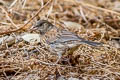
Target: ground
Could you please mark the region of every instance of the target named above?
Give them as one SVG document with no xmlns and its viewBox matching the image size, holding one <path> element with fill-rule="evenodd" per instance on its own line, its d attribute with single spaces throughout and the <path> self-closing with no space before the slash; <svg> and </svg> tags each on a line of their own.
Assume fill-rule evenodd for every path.
<svg viewBox="0 0 120 80">
<path fill-rule="evenodd" d="M 120 1 L 118 0 L 1 0 L 0 3 L 0 12 L 1 10 L 0 17 L 0 80 L 74 80 L 120 80 L 120 52 L 119 48 L 120 48 L 119 42 L 120 38 L 119 39 L 120 33 L 120 27 L 119 21 L 120 23 Z M 79 36 L 86 39 L 87 40 L 98 42 L 104 44 L 101 46 L 95 47 L 90 45 L 82 44 L 72 53 L 70 52 L 66 52 L 62 57 L 58 64 L 54 64 L 54 62 L 58 59 L 57 55 L 54 55 L 44 48 L 40 43 L 32 44 L 24 40 L 18 40 L 17 36 L 21 36 L 25 34 L 30 34 L 34 33 L 35 34 L 40 34 L 36 32 L 38 31 L 32 31 L 32 26 L 35 25 L 36 21 L 39 20 L 44 20 L 42 19 L 50 21 L 53 24 L 60 28 L 66 28 L 70 31 L 75 33 Z M 6 40 L 6 37 L 13 37 Z"/>
</svg>

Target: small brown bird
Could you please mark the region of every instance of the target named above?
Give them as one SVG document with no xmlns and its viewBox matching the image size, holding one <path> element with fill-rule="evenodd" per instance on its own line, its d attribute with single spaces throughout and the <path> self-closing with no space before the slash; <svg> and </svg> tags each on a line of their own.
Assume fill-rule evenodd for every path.
<svg viewBox="0 0 120 80">
<path fill-rule="evenodd" d="M 63 53 L 64 53 L 68 50 L 72 49 L 72 48 L 80 45 L 81 44 L 87 44 L 93 46 L 98 46 L 102 44 L 100 43 L 95 42 L 84 40 L 86 39 L 81 38 L 74 33 L 69 31 L 65 29 L 60 29 L 55 26 L 46 20 L 39 20 L 34 27 L 35 29 L 39 30 L 39 32 L 42 38 L 42 42 L 43 40 L 48 46 L 49 44 L 50 49 L 49 49 L 51 53 L 53 53 L 57 54 L 59 58 L 57 58 L 59 59 L 55 62 L 58 63 L 60 59 L 61 58 Z"/>
</svg>

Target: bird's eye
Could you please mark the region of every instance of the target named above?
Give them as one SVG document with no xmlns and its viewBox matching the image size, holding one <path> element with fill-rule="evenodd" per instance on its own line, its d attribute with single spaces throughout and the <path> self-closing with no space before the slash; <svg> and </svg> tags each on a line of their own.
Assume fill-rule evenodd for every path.
<svg viewBox="0 0 120 80">
<path fill-rule="evenodd" d="M 44 28 L 42 29 L 44 29 L 48 28 L 47 27 L 46 23 L 45 25 L 44 23 L 42 27 Z"/>
</svg>

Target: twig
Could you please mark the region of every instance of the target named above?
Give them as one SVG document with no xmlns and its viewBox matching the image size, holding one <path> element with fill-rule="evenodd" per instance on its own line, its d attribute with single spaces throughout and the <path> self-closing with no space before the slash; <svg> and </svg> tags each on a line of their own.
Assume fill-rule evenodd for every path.
<svg viewBox="0 0 120 80">
<path fill-rule="evenodd" d="M 99 10 L 106 12 L 112 13 L 120 16 L 120 13 L 119 13 L 115 11 L 103 8 L 94 6 L 95 5 L 88 4 L 83 2 L 79 2 L 80 4 L 86 6 Z"/>
<path fill-rule="evenodd" d="M 5 31 L 0 33 L 0 35 L 7 34 L 21 30 L 25 27 L 26 27 L 26 25 L 32 21 L 44 8 L 52 1 L 50 0 L 46 3 L 46 4 L 37 11 L 35 15 L 28 20 L 26 24 L 25 24 L 21 27 L 20 28 L 9 31 Z"/>
<path fill-rule="evenodd" d="M 22 68 L 18 69 L 18 71 L 13 75 L 11 79 L 15 77 L 22 69 L 20 69 Z"/>
<path fill-rule="evenodd" d="M 26 4 L 27 0 L 23 0 L 23 3 L 22 8 L 24 8 Z"/>
<path fill-rule="evenodd" d="M 5 13 L 7 18 L 8 18 L 8 20 L 12 23 L 13 27 L 14 25 L 17 29 L 18 27 L 9 16 L 9 14 L 6 9 L 5 9 L 2 7 L 0 7 Z"/>
<path fill-rule="evenodd" d="M 10 9 L 15 5 L 18 0 L 14 0 L 13 3 L 9 6 L 9 10 Z"/>
<path fill-rule="evenodd" d="M 78 4 L 89 7 L 99 10 L 106 12 L 112 13 L 120 16 L 120 13 L 115 11 L 103 8 L 92 5 L 81 1 L 73 0 L 65 0 L 63 1 L 71 2 L 77 4 Z"/>
<path fill-rule="evenodd" d="M 6 69 L 3 69 L 3 73 L 7 80 L 9 80 L 9 78 L 8 78 L 6 73 L 5 70 Z"/>
</svg>

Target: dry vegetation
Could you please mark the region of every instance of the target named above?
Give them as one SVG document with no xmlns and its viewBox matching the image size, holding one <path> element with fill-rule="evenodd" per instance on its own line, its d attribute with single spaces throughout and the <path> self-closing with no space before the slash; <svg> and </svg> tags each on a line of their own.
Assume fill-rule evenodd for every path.
<svg viewBox="0 0 120 80">
<path fill-rule="evenodd" d="M 6 42 L 0 42 L 0 80 L 66 80 L 72 78 L 80 80 L 120 80 L 120 52 L 119 48 L 120 48 L 119 44 L 120 28 L 120 1 L 118 0 L 63 0 L 0 0 L 0 34 L 1 38 L 5 36 L 13 36 L 15 37 L 19 35 L 27 32 L 30 33 L 36 33 L 31 30 L 32 25 L 34 25 L 36 21 L 40 19 L 44 19 L 49 21 L 55 25 L 62 28 L 67 28 L 71 31 L 88 40 L 104 43 L 104 45 L 100 47 L 94 47 L 87 45 L 82 44 L 79 47 L 74 53 L 69 53 L 64 54 L 61 60 L 58 64 L 54 64 L 55 60 L 56 62 L 57 57 L 56 55 L 52 55 L 49 51 L 45 50 L 40 44 L 36 44 L 34 45 L 26 42 L 22 40 L 16 42 L 16 40 L 17 39 Z M 118 38 L 113 38 L 113 37 L 117 37 Z M 116 40 L 111 40 L 114 39 Z"/>
</svg>

